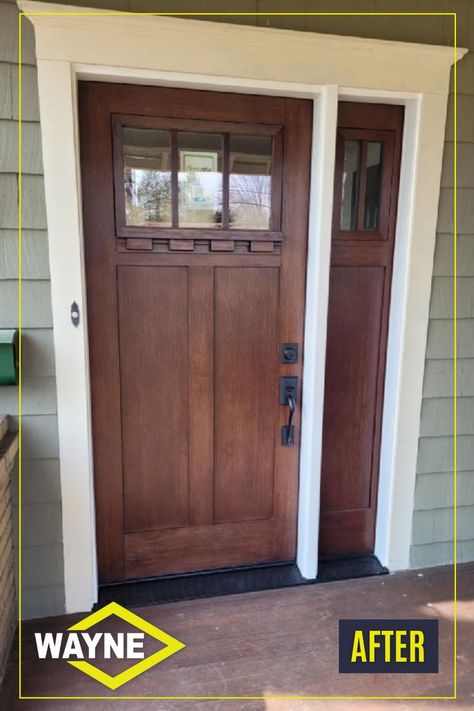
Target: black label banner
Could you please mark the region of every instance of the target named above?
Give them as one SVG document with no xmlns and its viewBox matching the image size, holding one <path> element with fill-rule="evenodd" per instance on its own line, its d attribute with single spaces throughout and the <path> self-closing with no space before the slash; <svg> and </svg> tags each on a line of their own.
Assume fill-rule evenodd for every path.
<svg viewBox="0 0 474 711">
<path fill-rule="evenodd" d="M 357 620 L 339 620 L 339 673 L 438 673 L 439 659 L 438 628 L 438 620 L 365 619 Z"/>
</svg>

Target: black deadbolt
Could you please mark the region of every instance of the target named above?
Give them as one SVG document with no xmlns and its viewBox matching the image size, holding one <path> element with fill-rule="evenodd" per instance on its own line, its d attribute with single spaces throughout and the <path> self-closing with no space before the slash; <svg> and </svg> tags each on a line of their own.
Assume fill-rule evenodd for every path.
<svg viewBox="0 0 474 711">
<path fill-rule="evenodd" d="M 291 363 L 298 363 L 298 343 L 283 343 L 281 346 L 280 359 L 281 364 Z"/>
</svg>

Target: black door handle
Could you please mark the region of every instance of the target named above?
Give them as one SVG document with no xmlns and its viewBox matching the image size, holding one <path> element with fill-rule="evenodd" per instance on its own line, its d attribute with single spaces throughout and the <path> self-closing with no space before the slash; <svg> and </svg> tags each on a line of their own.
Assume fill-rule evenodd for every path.
<svg viewBox="0 0 474 711">
<path fill-rule="evenodd" d="M 296 408 L 297 378 L 293 376 L 289 377 L 282 377 L 280 381 L 280 404 L 287 405 L 289 409 L 288 418 L 288 424 L 281 427 L 281 446 L 293 446 L 295 442 L 293 419 Z"/>
</svg>

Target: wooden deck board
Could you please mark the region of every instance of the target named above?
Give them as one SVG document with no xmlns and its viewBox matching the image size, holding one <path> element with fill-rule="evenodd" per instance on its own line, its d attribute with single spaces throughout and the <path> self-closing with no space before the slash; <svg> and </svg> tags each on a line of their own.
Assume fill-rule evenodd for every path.
<svg viewBox="0 0 474 711">
<path fill-rule="evenodd" d="M 113 693 L 62 661 L 37 661 L 33 636 L 34 631 L 62 631 L 84 615 L 66 616 L 24 623 L 23 673 L 24 695 L 123 695 L 138 696 L 161 695 L 372 695 L 448 695 L 452 693 L 453 663 L 452 659 L 453 637 L 452 613 L 453 579 L 451 566 L 387 576 L 198 600 L 142 608 L 135 611 L 185 643 L 185 649 Z M 339 675 L 338 670 L 338 622 L 340 618 L 365 618 L 418 618 L 435 617 L 440 619 L 440 673 L 436 675 L 397 674 L 393 675 Z M 255 710 L 323 708 L 327 701 L 276 701 L 268 698 L 264 701 L 229 701 L 181 702 L 136 700 L 132 702 L 92 701 L 73 702 L 31 701 L 29 707 L 46 711 L 59 708 L 100 710 L 122 708 L 135 711 L 155 708 L 172 711 L 184 709 L 246 709 Z M 458 673 L 460 697 L 473 704 L 472 668 L 474 664 L 474 563 L 459 567 L 459 592 Z M 17 651 L 14 647 L 1 696 L 6 704 L 2 709 L 16 709 Z M 366 709 L 368 702 L 331 702 L 331 709 Z M 417 709 L 448 708 L 449 702 L 417 702 Z M 118 673 L 119 662 L 107 662 L 108 673 Z M 370 702 L 370 709 L 386 708 L 389 702 Z M 120 623 L 111 621 L 107 629 L 120 631 Z M 400 702 L 395 708 L 413 707 L 410 702 Z"/>
</svg>

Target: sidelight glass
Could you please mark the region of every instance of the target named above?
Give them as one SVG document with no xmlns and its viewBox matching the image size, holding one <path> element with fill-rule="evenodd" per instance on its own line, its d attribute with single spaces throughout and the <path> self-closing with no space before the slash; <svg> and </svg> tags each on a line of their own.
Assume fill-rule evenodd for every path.
<svg viewBox="0 0 474 711">
<path fill-rule="evenodd" d="M 367 145 L 366 189 L 365 194 L 364 219 L 364 228 L 369 229 L 375 229 L 379 228 L 380 218 L 381 185 L 382 179 L 382 162 L 383 154 L 381 142 L 374 142 L 370 141 Z"/>
<path fill-rule="evenodd" d="M 230 135 L 229 172 L 229 228 L 265 230 L 270 229 L 271 212 L 272 162 L 272 154 L 273 142 L 271 137 L 261 136 Z"/>
<path fill-rule="evenodd" d="M 179 171 L 178 175 L 179 197 L 179 214 L 178 223 L 180 228 L 218 228 L 222 226 L 223 170 L 222 148 L 223 140 L 222 136 L 217 134 L 178 132 Z"/>
<path fill-rule="evenodd" d="M 170 135 L 169 131 L 127 127 L 123 127 L 124 184 L 126 224 L 132 226 L 151 226 L 166 227 L 171 225 L 171 162 Z"/>
<path fill-rule="evenodd" d="M 359 188 L 360 163 L 361 153 L 361 142 L 356 140 L 345 140 L 344 145 L 343 170 L 342 179 L 340 226 L 342 230 L 357 230 L 357 225 Z"/>
</svg>

